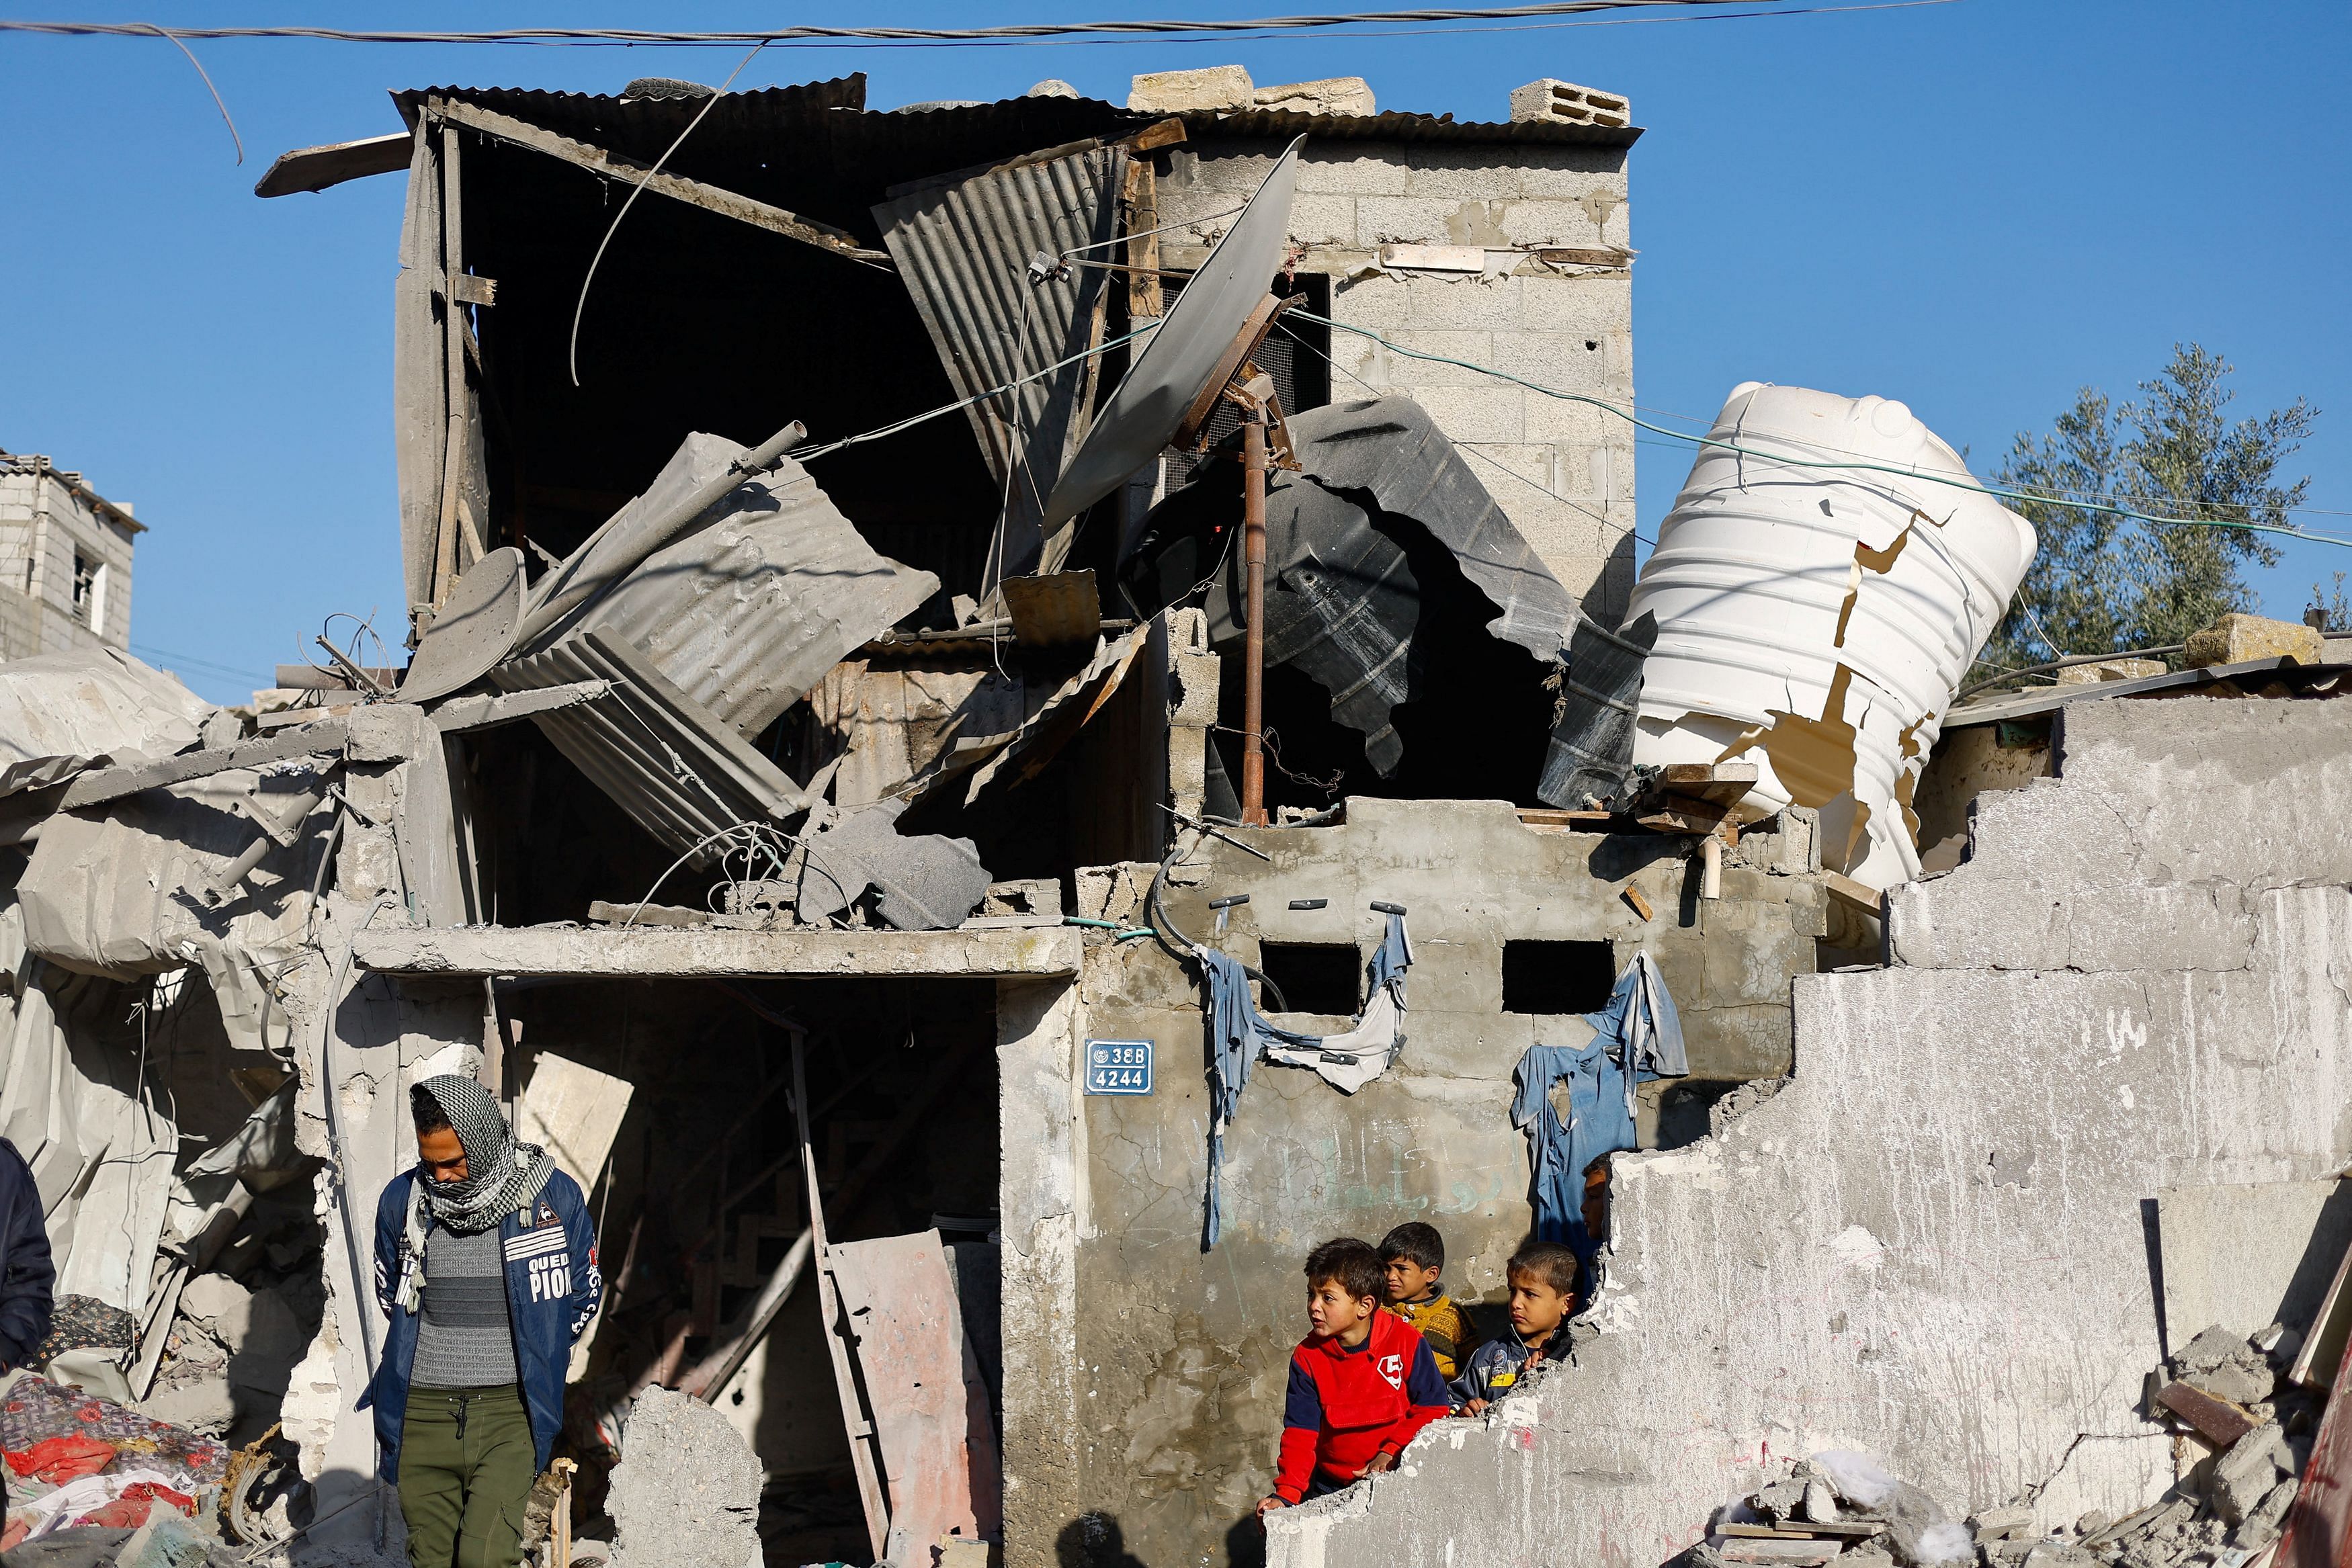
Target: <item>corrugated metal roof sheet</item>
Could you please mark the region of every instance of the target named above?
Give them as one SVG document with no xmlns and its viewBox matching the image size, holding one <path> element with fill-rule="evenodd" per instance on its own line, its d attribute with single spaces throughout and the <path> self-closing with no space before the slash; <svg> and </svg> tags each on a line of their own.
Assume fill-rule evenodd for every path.
<svg viewBox="0 0 2352 1568">
<path fill-rule="evenodd" d="M 919 607 L 939 590 L 938 578 L 878 555 L 803 468 L 786 457 L 771 475 L 746 484 L 729 497 L 727 513 L 649 558 L 588 612 L 583 624 L 631 644 L 685 694 L 742 735 L 756 735 L 821 680 L 833 665 Z"/>
<path fill-rule="evenodd" d="M 879 176 L 892 184 L 1090 137 L 1116 137 L 1166 118 L 1096 99 L 1042 97 L 881 112 L 866 110 L 863 74 L 829 81 L 730 93 L 671 161 L 677 172 L 842 224 L 847 215 L 810 203 L 803 193 L 812 179 Z M 1363 116 L 1254 110 L 1182 113 L 1189 137 L 1202 141 L 1244 139 L 1337 141 L 1546 146 L 1630 147 L 1643 130 L 1537 121 L 1463 121 L 1450 116 L 1392 111 Z M 624 100 L 616 97 L 499 88 L 441 87 L 396 92 L 394 100 L 412 125 L 425 98 L 436 94 L 464 99 L 648 162 L 660 156 L 702 106 L 698 99 Z M 815 166 L 768 165 L 768 153 L 788 147 L 824 162 Z M 798 208 L 775 187 L 802 193 Z M 732 183 L 720 172 L 737 164 Z"/>
<path fill-rule="evenodd" d="M 1056 277 L 1031 277 L 1030 262 L 1087 247 L 1094 260 L 1112 260 L 1127 152 L 1113 145 L 982 172 L 968 179 L 912 191 L 872 209 L 893 258 L 960 396 L 968 397 L 1016 380 L 1043 365 L 1074 358 L 1099 340 L 1109 272 L 1095 267 L 1068 267 Z M 1038 535 L 1044 503 L 1087 431 L 1101 359 L 1097 355 L 966 411 L 998 484 L 1020 468 L 1010 487 L 1003 577 L 1058 567 L 1062 550 Z"/>
<path fill-rule="evenodd" d="M 710 863 L 722 851 L 711 838 L 738 824 L 780 820 L 806 807 L 805 799 L 790 779 L 704 706 L 687 695 L 625 643 L 606 632 L 589 631 L 491 671 L 491 682 L 505 693 L 602 679 L 614 683 L 607 696 L 535 716 L 533 722 L 593 783 L 662 843 L 697 866 Z"/>
</svg>

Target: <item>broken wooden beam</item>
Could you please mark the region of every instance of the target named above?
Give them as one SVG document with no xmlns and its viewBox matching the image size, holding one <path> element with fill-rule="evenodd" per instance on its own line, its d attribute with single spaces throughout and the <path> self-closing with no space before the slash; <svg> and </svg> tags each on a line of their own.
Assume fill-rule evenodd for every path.
<svg viewBox="0 0 2352 1568">
<path fill-rule="evenodd" d="M 2158 1388 L 2153 1397 L 2154 1402 L 2180 1419 L 2218 1448 L 2226 1448 L 2261 1424 L 2248 1410 L 2184 1382 L 2174 1381 Z"/>
<path fill-rule="evenodd" d="M 864 246 L 854 234 L 739 193 L 664 170 L 657 172 L 630 157 L 569 138 L 538 125 L 467 102 L 436 96 L 426 99 L 426 114 L 557 159 L 596 174 L 622 182 L 852 259 L 888 268 L 894 266 L 887 253 Z"/>
</svg>

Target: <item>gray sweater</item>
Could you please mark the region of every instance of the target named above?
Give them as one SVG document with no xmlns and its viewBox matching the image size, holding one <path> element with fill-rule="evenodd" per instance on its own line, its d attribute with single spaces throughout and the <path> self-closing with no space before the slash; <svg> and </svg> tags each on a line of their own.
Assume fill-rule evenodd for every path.
<svg viewBox="0 0 2352 1568">
<path fill-rule="evenodd" d="M 519 1379 L 507 1301 L 500 1233 L 498 1226 L 472 1235 L 461 1235 L 436 1224 L 426 1236 L 421 1325 L 411 1378 L 413 1386 L 434 1389 L 465 1389 L 515 1384 Z"/>
</svg>

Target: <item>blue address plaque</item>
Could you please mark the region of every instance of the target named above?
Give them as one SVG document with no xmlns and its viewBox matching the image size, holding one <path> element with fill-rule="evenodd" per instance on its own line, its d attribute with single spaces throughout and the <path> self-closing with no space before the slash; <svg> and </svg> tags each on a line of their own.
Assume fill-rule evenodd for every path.
<svg viewBox="0 0 2352 1568">
<path fill-rule="evenodd" d="M 1086 1043 L 1085 1092 L 1089 1094 L 1118 1095 L 1150 1095 L 1153 1091 L 1154 1042 L 1148 1040 L 1087 1040 Z"/>
</svg>

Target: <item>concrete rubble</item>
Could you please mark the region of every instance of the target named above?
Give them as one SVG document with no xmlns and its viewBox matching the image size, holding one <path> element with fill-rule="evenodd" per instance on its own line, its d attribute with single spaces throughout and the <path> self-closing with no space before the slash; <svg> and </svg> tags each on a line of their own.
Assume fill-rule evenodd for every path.
<svg viewBox="0 0 2352 1568">
<path fill-rule="evenodd" d="M 392 1563 L 404 1536 L 361 1399 L 382 1355 L 373 1205 L 415 1155 L 407 1089 L 438 1072 L 476 1075 L 590 1195 L 607 1296 L 574 1353 L 562 1432 L 530 1507 L 533 1567 L 892 1562 L 901 1568 L 1579 1564 L 1585 1568 L 2256 1568 L 2315 1506 L 2351 1295 L 2345 996 L 2352 643 L 2234 616 L 2173 659 L 2087 658 L 1990 696 L 1964 685 L 2032 530 L 1980 496 L 2006 553 L 1948 593 L 1916 507 L 1811 459 L 1763 487 L 1735 418 L 1675 511 L 1693 545 L 1633 576 L 1632 434 L 1598 413 L 1632 399 L 1626 99 L 1548 78 L 1513 91 L 1507 120 L 1384 112 L 1353 77 L 1263 87 L 1224 66 L 1137 77 L 1123 104 L 1048 81 L 1020 99 L 867 109 L 864 77 L 719 95 L 652 79 L 613 97 L 455 88 L 395 93 L 404 134 L 288 153 L 262 195 L 406 172 L 394 392 L 406 626 L 331 645 L 241 704 L 215 706 L 109 643 L 0 663 L 0 1128 L 31 1164 L 59 1261 L 59 1314 L 20 1404 L 86 1407 L 190 1464 L 152 1482 L 128 1462 L 10 1491 L 26 1562 Z M 1484 1337 L 1502 1333 L 1507 1258 L 1562 1201 L 1535 1190 L 1555 1122 L 1590 1271 L 1562 1352 L 1482 1415 L 1434 1423 L 1392 1473 L 1256 1521 L 1282 1413 L 1303 1253 L 1423 1217 L 1446 1238 L 1445 1285 Z M 610 222 L 607 183 L 657 158 L 699 127 L 633 217 L 632 309 L 587 312 L 575 382 L 551 301 Z M 1759 394 L 1965 469 L 1900 403 L 1747 384 Z M 1515 1068 L 1540 1049 L 1612 1073 L 1605 1117 L 1570 1086 L 1514 1125 Z M 1779 506 L 1777 554 L 1710 533 L 1747 506 Z M 1619 988 L 1640 992 L 1663 1054 L 1633 1046 Z"/>
</svg>

